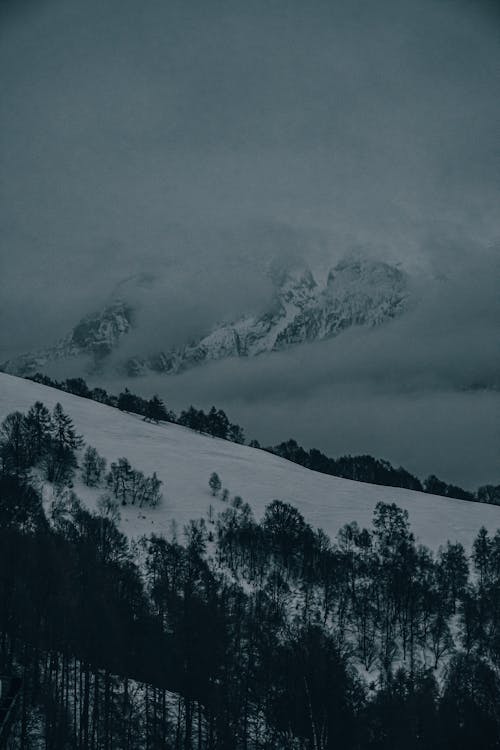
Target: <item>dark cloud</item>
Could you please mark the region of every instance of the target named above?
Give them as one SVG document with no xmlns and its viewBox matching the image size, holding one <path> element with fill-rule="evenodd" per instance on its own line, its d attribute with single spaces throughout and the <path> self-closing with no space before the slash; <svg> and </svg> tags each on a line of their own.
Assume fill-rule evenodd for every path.
<svg viewBox="0 0 500 750">
<path fill-rule="evenodd" d="M 0 44 L 2 95 L 0 99 L 2 314 L 2 349 L 29 347 L 37 337 L 45 341 L 83 311 L 101 303 L 117 280 L 174 257 L 198 263 L 199 245 L 187 242 L 192 227 L 250 226 L 254 222 L 325 234 L 331 251 L 352 244 L 383 246 L 403 258 L 416 258 L 427 241 L 430 226 L 453 231 L 476 243 L 498 236 L 498 60 L 497 32 L 486 5 L 426 0 L 417 4 L 408 0 L 312 2 L 163 2 L 48 0 L 40 3 L 5 3 L 7 18 Z M 203 254 L 220 275 L 225 272 L 227 252 L 221 251 L 217 231 L 207 231 Z M 267 240 L 252 233 L 232 250 L 238 260 L 253 256 Z M 27 290 L 22 315 L 15 307 L 20 284 Z M 181 242 L 171 230 L 174 224 L 185 237 Z M 310 242 L 297 249 L 307 255 Z"/>
</svg>

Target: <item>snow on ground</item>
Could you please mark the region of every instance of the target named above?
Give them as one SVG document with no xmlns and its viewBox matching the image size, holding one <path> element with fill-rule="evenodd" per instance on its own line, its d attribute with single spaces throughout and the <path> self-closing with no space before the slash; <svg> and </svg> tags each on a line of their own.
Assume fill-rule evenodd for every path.
<svg viewBox="0 0 500 750">
<path fill-rule="evenodd" d="M 51 409 L 59 401 L 87 442 L 94 446 L 110 462 L 125 455 L 134 467 L 149 475 L 156 471 L 163 483 L 163 501 L 157 509 L 127 507 L 121 509 L 121 528 L 131 537 L 152 533 L 170 535 L 173 520 L 181 529 L 188 520 L 207 516 L 210 503 L 218 513 L 228 506 L 220 500 L 211 496 L 208 486 L 209 475 L 216 470 L 231 496 L 241 495 L 259 518 L 270 501 L 277 499 L 292 503 L 312 526 L 322 528 L 333 538 L 341 526 L 354 520 L 361 526 L 370 526 L 375 505 L 378 501 L 393 502 L 409 511 L 411 525 L 418 541 L 436 549 L 447 540 L 462 542 L 468 549 L 482 524 L 492 533 L 500 526 L 500 507 L 445 498 L 403 489 L 366 484 L 320 474 L 260 450 L 199 434 L 181 426 L 165 423 L 157 425 L 146 423 L 139 417 L 23 379 L 0 373 L 0 420 L 14 410 L 26 411 L 38 399 Z M 75 490 L 85 503 L 93 508 L 99 493 L 76 483 Z"/>
</svg>

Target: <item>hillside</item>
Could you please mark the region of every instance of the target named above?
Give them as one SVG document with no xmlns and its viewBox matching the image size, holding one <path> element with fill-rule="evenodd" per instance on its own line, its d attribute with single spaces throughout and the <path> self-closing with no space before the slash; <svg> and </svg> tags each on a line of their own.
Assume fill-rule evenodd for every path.
<svg viewBox="0 0 500 750">
<path fill-rule="evenodd" d="M 231 495 L 241 495 L 259 517 L 269 502 L 276 498 L 291 503 L 301 511 L 308 522 L 334 536 L 342 525 L 354 520 L 361 526 L 370 525 L 374 508 L 378 501 L 393 502 L 408 510 L 412 528 L 418 541 L 436 549 L 447 540 L 462 542 L 468 549 L 482 524 L 491 532 L 500 526 L 500 508 L 434 496 L 408 490 L 370 485 L 319 474 L 265 452 L 196 433 L 186 428 L 168 423 L 157 425 L 146 423 L 139 417 L 38 384 L 2 373 L 0 377 L 0 420 L 14 410 L 25 411 L 38 399 L 51 408 L 59 401 L 85 439 L 110 461 L 125 455 L 134 467 L 150 475 L 156 471 L 164 484 L 162 505 L 156 509 L 141 510 L 129 507 L 123 509 L 121 525 L 129 537 L 152 532 L 169 534 L 174 520 L 180 528 L 190 519 L 206 516 L 211 502 L 216 512 L 225 508 L 223 502 L 210 496 L 207 480 L 213 471 L 217 471 Z M 76 491 L 91 508 L 98 494 L 78 483 Z"/>
</svg>

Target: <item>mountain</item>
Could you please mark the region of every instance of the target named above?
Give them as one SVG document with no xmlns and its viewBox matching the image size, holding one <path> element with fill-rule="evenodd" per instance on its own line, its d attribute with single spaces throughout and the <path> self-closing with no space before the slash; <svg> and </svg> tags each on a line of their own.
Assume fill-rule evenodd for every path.
<svg viewBox="0 0 500 750">
<path fill-rule="evenodd" d="M 261 354 L 283 350 L 303 343 L 329 339 L 354 326 L 375 327 L 403 314 L 410 302 L 410 284 L 407 275 L 400 269 L 387 263 L 364 259 L 342 260 L 320 280 L 305 266 L 299 265 L 289 268 L 274 267 L 269 271 L 274 291 L 272 303 L 264 314 L 243 316 L 238 319 L 214 326 L 208 334 L 197 340 L 172 349 L 166 349 L 144 357 L 134 356 L 121 359 L 121 366 L 130 376 L 152 371 L 170 374 L 178 373 L 205 362 L 234 357 L 253 357 Z M 3 370 L 20 375 L 32 374 L 55 361 L 69 360 L 77 356 L 90 356 L 91 368 L 102 367 L 108 355 L 118 349 L 116 361 L 120 362 L 119 344 L 134 324 L 131 306 L 123 301 L 115 301 L 101 312 L 83 319 L 65 339 L 54 347 L 4 363 Z M 140 330 L 140 315 L 136 328 Z"/>
<path fill-rule="evenodd" d="M 289 269 L 272 269 L 271 276 L 274 288 L 274 300 L 270 310 L 259 316 L 246 316 L 230 323 L 221 324 L 200 340 L 181 347 L 144 358 L 130 358 L 127 363 L 128 373 L 135 374 L 150 370 L 168 373 L 177 373 L 204 362 L 234 357 L 251 357 L 288 348 L 303 343 L 328 339 L 353 326 L 376 326 L 400 315 L 406 310 L 410 300 L 409 279 L 403 271 L 386 263 L 366 260 L 347 260 L 339 263 L 330 271 L 323 282 L 318 281 L 308 267 L 299 266 Z"/>
<path fill-rule="evenodd" d="M 9 413 L 16 410 L 26 412 L 37 399 L 52 409 L 58 401 L 73 420 L 79 433 L 110 462 L 125 455 L 133 466 L 150 476 L 156 471 L 163 484 L 163 501 L 158 508 L 139 509 L 128 506 L 121 509 L 121 529 L 134 538 L 152 532 L 170 535 L 174 524 L 181 532 L 190 519 L 206 518 L 211 504 L 216 513 L 227 507 L 221 499 L 211 497 L 208 485 L 209 476 L 216 470 L 231 496 L 239 495 L 250 504 L 257 516 L 261 517 L 266 506 L 276 498 L 296 506 L 312 526 L 320 527 L 333 537 L 343 525 L 354 520 L 361 526 L 370 526 L 377 501 L 393 502 L 408 511 L 412 528 L 418 541 L 436 549 L 447 540 L 462 542 L 468 550 L 482 525 L 493 532 L 500 526 L 500 507 L 446 498 L 398 488 L 366 484 L 318 473 L 261 450 L 204 435 L 172 423 L 148 424 L 138 417 L 101 404 L 6 374 L 0 374 L 0 422 Z M 90 489 L 77 481 L 74 489 L 88 507 L 95 508 L 101 490 Z"/>
<path fill-rule="evenodd" d="M 2 369 L 6 372 L 14 373 L 21 376 L 28 375 L 44 370 L 46 366 L 54 362 L 67 361 L 77 357 L 88 357 L 93 368 L 98 367 L 112 351 L 116 349 L 122 338 L 131 330 L 133 323 L 133 312 L 131 306 L 121 300 L 116 300 L 97 313 L 91 314 L 83 318 L 62 341 L 58 342 L 55 346 L 20 356 L 3 364 Z"/>
</svg>

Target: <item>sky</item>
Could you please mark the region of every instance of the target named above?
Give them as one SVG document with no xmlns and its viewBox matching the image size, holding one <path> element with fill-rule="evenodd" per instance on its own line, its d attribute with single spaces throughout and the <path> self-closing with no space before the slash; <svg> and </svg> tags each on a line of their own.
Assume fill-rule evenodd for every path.
<svg viewBox="0 0 500 750">
<path fill-rule="evenodd" d="M 199 373 L 176 383 L 175 389 L 187 397 L 191 386 L 207 399 L 219 395 L 244 416 L 244 404 L 254 398 L 248 415 L 255 430 L 270 434 L 269 403 L 283 405 L 271 424 L 288 428 L 290 413 L 311 414 L 322 389 L 360 378 L 358 399 L 377 427 L 370 443 L 367 424 L 350 428 L 349 446 L 369 442 L 376 451 L 389 427 L 380 416 L 390 402 L 380 402 L 379 382 L 385 376 L 384 398 L 402 400 L 409 379 L 413 383 L 412 398 L 426 394 L 429 414 L 439 393 L 451 395 L 460 435 L 485 423 L 496 406 L 476 408 L 462 392 L 473 360 L 478 383 L 498 365 L 496 286 L 500 240 L 499 186 L 500 178 L 500 13 L 496 3 L 478 0 L 312 0 L 309 4 L 295 0 L 204 0 L 0 0 L 0 360 L 53 342 L 87 313 L 102 306 L 119 289 L 136 297 L 146 345 L 166 347 L 203 332 L 219 319 L 265 309 L 272 291 L 262 271 L 271 259 L 302 259 L 313 265 L 331 263 L 353 249 L 401 265 L 427 281 L 451 280 L 444 293 L 429 292 L 428 314 L 409 322 L 407 332 L 381 333 L 374 364 L 364 359 L 365 340 L 322 348 L 314 356 L 316 374 L 306 372 L 282 395 L 269 395 L 292 366 L 286 358 L 258 364 L 223 365 L 217 376 Z M 412 378 L 401 364 L 397 346 L 412 334 Z M 326 423 L 317 431 L 317 442 L 331 446 Z M 400 416 L 418 427 L 418 407 Z M 493 458 L 495 437 L 492 427 L 485 438 Z M 332 374 L 331 357 L 344 371 Z M 235 376 L 242 391 L 230 391 Z M 483 475 L 494 473 L 492 457 Z M 387 450 L 397 450 L 396 437 Z"/>
</svg>

